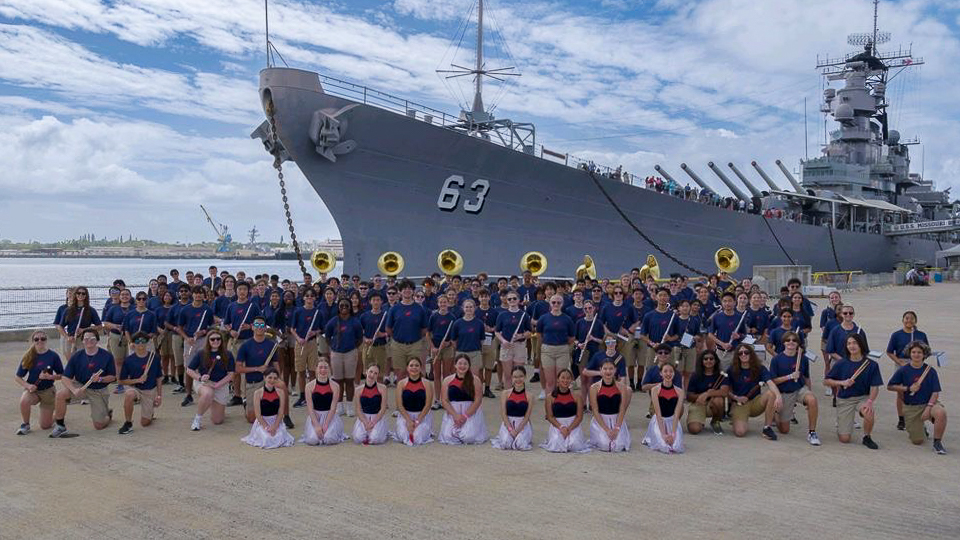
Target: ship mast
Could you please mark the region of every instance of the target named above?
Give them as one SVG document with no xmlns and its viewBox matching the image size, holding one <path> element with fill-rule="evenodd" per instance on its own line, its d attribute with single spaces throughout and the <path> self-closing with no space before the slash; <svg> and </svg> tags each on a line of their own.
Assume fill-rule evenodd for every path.
<svg viewBox="0 0 960 540">
<path fill-rule="evenodd" d="M 472 112 L 475 118 L 478 114 L 482 115 L 485 112 L 482 101 L 482 78 L 483 56 L 483 0 L 478 0 L 478 16 L 477 35 L 476 58 L 476 65 L 473 71 L 475 75 L 475 93 L 473 103 Z"/>
</svg>

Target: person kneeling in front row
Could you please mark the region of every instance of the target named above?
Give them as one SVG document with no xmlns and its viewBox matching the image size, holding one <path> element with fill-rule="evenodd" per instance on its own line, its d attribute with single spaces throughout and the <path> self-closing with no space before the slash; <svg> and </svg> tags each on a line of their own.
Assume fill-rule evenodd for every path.
<svg viewBox="0 0 960 540">
<path fill-rule="evenodd" d="M 120 373 L 120 384 L 125 386 L 124 397 L 124 422 L 119 430 L 119 434 L 129 434 L 134 430 L 132 421 L 135 401 L 139 399 L 140 409 L 140 423 L 143 428 L 153 423 L 154 409 L 162 404 L 162 374 L 160 357 L 156 351 L 147 352 L 147 344 L 150 340 L 149 335 L 143 332 L 136 332 L 131 339 L 134 345 L 134 352 L 125 358 Z"/>
<path fill-rule="evenodd" d="M 68 400 L 75 398 L 89 400 L 91 418 L 95 429 L 102 430 L 109 426 L 112 420 L 112 411 L 109 407 L 110 392 L 107 386 L 116 380 L 116 367 L 112 354 L 108 351 L 99 347 L 99 333 L 95 330 L 89 329 L 82 332 L 83 347 L 72 355 L 64 371 L 61 381 L 64 386 L 57 392 L 54 419 L 56 423 L 49 436 L 54 439 L 74 436 L 77 434 L 68 433 L 65 424 L 65 418 Z"/>
<path fill-rule="evenodd" d="M 938 454 L 946 454 L 942 441 L 947 423 L 947 414 L 943 406 L 938 400 L 941 389 L 937 372 L 933 367 L 924 363 L 930 352 L 929 347 L 924 342 L 914 341 L 907 346 L 910 359 L 909 363 L 898 368 L 887 384 L 888 390 L 902 393 L 904 401 L 904 416 L 905 426 L 912 444 L 919 445 L 926 441 L 927 434 L 923 423 L 930 421 L 934 425 L 933 450 Z"/>
</svg>

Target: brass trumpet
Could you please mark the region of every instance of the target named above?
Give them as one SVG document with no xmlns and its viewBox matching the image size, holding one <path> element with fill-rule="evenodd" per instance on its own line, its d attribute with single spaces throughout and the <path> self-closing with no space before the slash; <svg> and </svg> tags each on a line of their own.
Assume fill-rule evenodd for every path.
<svg viewBox="0 0 960 540">
<path fill-rule="evenodd" d="M 647 277 L 651 275 L 655 281 L 660 279 L 660 268 L 656 257 L 652 254 L 647 256 L 645 265 L 641 267 L 639 276 L 642 281 L 646 281 Z"/>
<path fill-rule="evenodd" d="M 389 251 L 383 253 L 378 259 L 377 264 L 379 271 L 386 276 L 395 276 L 402 272 L 404 265 L 404 258 L 398 253 L 393 251 Z"/>
<path fill-rule="evenodd" d="M 594 281 L 597 277 L 597 271 L 592 257 L 588 255 L 584 255 L 583 263 L 575 270 L 575 278 L 578 280 L 588 277 Z"/>
<path fill-rule="evenodd" d="M 451 276 L 460 274 L 464 265 L 463 257 L 456 251 L 452 249 L 445 249 L 438 254 L 437 263 L 439 270 L 446 276 Z"/>
<path fill-rule="evenodd" d="M 533 276 L 540 276 L 546 271 L 548 262 L 545 255 L 536 251 L 532 251 L 523 255 L 520 262 L 520 267 L 522 272 L 530 271 Z"/>
<path fill-rule="evenodd" d="M 334 269 L 336 264 L 335 256 L 333 252 L 325 250 L 317 250 L 311 254 L 310 260 L 312 267 L 320 273 L 328 273 Z"/>
<path fill-rule="evenodd" d="M 722 247 L 715 252 L 714 260 L 718 270 L 730 274 L 734 273 L 739 268 L 740 264 L 738 255 L 732 248 L 726 247 Z"/>
</svg>

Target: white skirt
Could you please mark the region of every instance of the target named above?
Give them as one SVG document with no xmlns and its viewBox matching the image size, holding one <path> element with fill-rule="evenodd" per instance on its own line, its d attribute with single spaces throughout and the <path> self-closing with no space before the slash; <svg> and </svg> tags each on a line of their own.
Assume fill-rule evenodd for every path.
<svg viewBox="0 0 960 540">
<path fill-rule="evenodd" d="M 557 452 L 564 453 L 568 452 L 579 453 L 589 452 L 591 449 L 584 439 L 581 429 L 572 430 L 565 439 L 558 428 L 550 424 L 547 439 L 539 446 L 550 452 Z M 563 426 L 568 427 L 575 421 L 576 417 L 568 417 L 566 418 L 558 418 L 557 421 Z"/>
<path fill-rule="evenodd" d="M 605 431 L 597 422 L 603 422 L 608 428 L 612 428 L 616 425 L 617 415 L 606 415 L 597 413 L 593 415 L 593 419 L 590 425 L 590 445 L 599 450 L 611 452 L 629 451 L 631 443 L 631 438 L 627 424 L 625 421 L 622 425 L 615 440 L 611 441 Z"/>
<path fill-rule="evenodd" d="M 412 435 L 408 430 L 405 418 L 401 415 L 397 415 L 395 431 L 391 434 L 395 440 L 409 446 L 417 446 L 429 443 L 433 441 L 433 432 L 432 428 L 433 420 L 433 414 L 430 410 L 424 417 L 421 423 L 416 426 Z M 410 413 L 411 418 L 416 418 L 420 413 Z"/>
<path fill-rule="evenodd" d="M 262 426 L 259 421 L 255 421 L 252 426 L 249 434 L 240 440 L 252 446 L 265 449 L 269 449 L 292 446 L 295 441 L 293 436 L 289 434 L 285 425 L 281 421 L 275 435 L 270 435 Z M 264 420 L 272 424 L 277 418 L 277 416 L 264 417 Z"/>
<path fill-rule="evenodd" d="M 300 442 L 313 446 L 320 445 L 335 445 L 349 438 L 344 433 L 343 421 L 339 415 L 333 414 L 333 417 L 328 428 L 322 438 L 318 436 L 309 417 L 305 418 L 305 426 Z M 330 411 L 313 411 L 318 423 L 322 425 Z"/>
<path fill-rule="evenodd" d="M 457 428 L 452 416 L 445 412 L 441 424 L 438 441 L 443 444 L 457 445 L 462 444 L 482 444 L 488 437 L 481 406 L 473 416 L 469 417 L 461 427 Z M 457 414 L 463 414 L 473 403 L 464 401 L 462 402 L 450 402 Z"/>
<path fill-rule="evenodd" d="M 495 448 L 503 450 L 530 450 L 532 447 L 532 439 L 533 433 L 529 420 L 524 427 L 515 438 L 511 437 L 508 429 L 506 425 L 502 423 L 499 430 L 498 436 L 491 440 L 491 444 Z M 515 426 L 523 420 L 523 417 L 508 417 L 510 424 Z"/>
<path fill-rule="evenodd" d="M 682 426 L 677 432 L 676 437 L 672 445 L 668 445 L 665 441 L 659 427 L 656 417 L 652 417 L 649 422 L 648 428 L 642 442 L 643 445 L 647 446 L 652 450 L 659 451 L 665 453 L 683 453 L 684 451 Z M 664 423 L 668 431 L 672 431 L 674 421 L 673 417 L 664 419 Z"/>
<path fill-rule="evenodd" d="M 364 413 L 362 411 L 358 411 L 356 420 L 354 424 L 352 435 L 354 442 L 358 444 L 371 445 L 378 445 L 386 442 L 389 432 L 386 418 L 386 414 L 377 422 L 369 433 L 361 420 L 363 418 L 369 421 L 377 415 Z"/>
</svg>

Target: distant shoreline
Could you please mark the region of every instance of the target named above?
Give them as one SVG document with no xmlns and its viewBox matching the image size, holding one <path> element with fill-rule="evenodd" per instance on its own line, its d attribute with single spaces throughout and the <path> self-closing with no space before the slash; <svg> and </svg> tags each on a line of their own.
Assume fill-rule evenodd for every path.
<svg viewBox="0 0 960 540">
<path fill-rule="evenodd" d="M 28 258 L 33 259 L 123 259 L 146 260 L 207 260 L 211 259 L 230 260 L 272 261 L 281 260 L 296 260 L 295 252 L 275 254 L 266 254 L 259 256 L 237 255 L 227 255 L 214 253 L 199 255 L 130 255 L 108 254 L 97 255 L 87 254 L 55 254 L 33 253 L 21 253 L 17 254 L 5 253 L 0 254 L 0 259 Z M 309 257 L 309 253 L 305 253 L 305 258 Z M 342 258 L 337 258 L 336 261 L 342 261 Z"/>
</svg>

